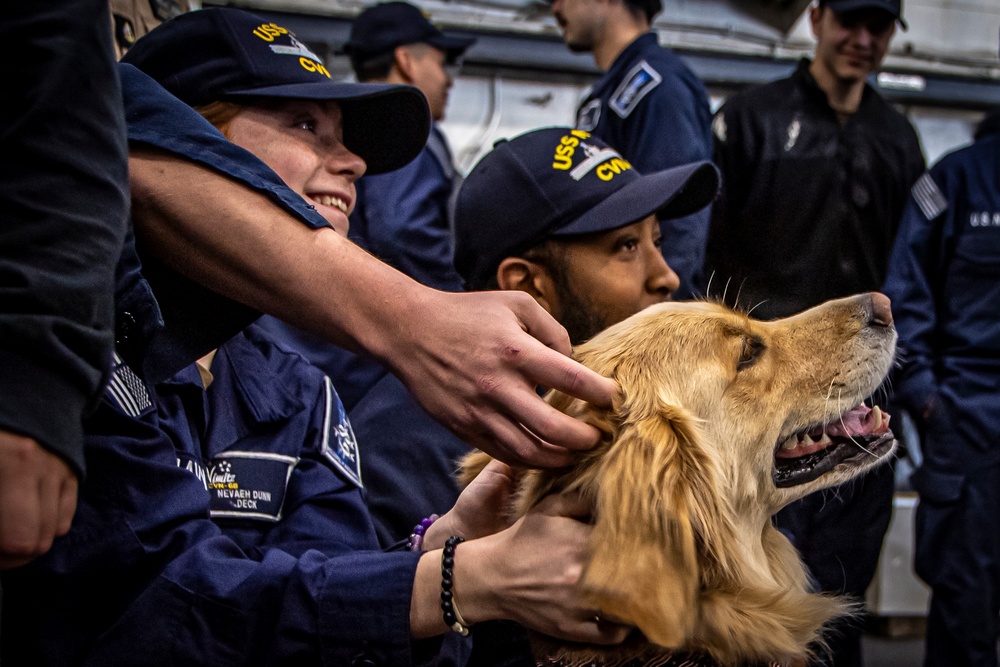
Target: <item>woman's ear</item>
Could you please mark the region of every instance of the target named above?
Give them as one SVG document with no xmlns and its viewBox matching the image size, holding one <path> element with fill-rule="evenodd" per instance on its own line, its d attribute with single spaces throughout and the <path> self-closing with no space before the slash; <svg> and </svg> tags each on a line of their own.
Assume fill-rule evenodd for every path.
<svg viewBox="0 0 1000 667">
<path fill-rule="evenodd" d="M 624 419 L 616 440 L 604 456 L 599 472 L 592 558 L 582 579 L 591 604 L 609 617 L 637 626 L 651 642 L 666 647 L 682 646 L 690 636 L 699 617 L 698 602 L 701 585 L 700 573 L 705 533 L 724 531 L 731 525 L 719 503 L 713 464 L 697 443 L 698 434 L 688 416 L 679 407 L 663 406 L 634 421 Z"/>
<path fill-rule="evenodd" d="M 555 293 L 554 284 L 547 270 L 539 264 L 520 257 L 506 257 L 497 268 L 497 280 L 500 290 L 513 290 L 526 292 L 534 298 L 545 310 L 558 319 L 557 309 L 558 305 Z"/>
</svg>

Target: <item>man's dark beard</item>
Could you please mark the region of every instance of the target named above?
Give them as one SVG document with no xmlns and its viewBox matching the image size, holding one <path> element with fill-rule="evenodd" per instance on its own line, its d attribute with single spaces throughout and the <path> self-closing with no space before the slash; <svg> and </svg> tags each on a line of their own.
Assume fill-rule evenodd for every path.
<svg viewBox="0 0 1000 667">
<path fill-rule="evenodd" d="M 561 314 L 560 322 L 568 332 L 572 345 L 576 346 L 588 340 L 608 326 L 604 318 L 597 313 L 589 299 L 576 293 L 570 284 L 561 268 L 550 267 L 550 272 L 559 302 Z"/>
</svg>

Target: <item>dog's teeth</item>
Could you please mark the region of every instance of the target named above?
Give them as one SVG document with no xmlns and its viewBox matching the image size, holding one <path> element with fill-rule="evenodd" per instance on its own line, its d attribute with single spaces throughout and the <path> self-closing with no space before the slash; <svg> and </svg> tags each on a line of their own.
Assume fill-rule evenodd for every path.
<svg viewBox="0 0 1000 667">
<path fill-rule="evenodd" d="M 799 444 L 795 437 L 791 437 L 785 441 L 782 445 L 782 449 L 787 450 L 793 450 L 797 448 Z"/>
<path fill-rule="evenodd" d="M 872 408 L 870 415 L 870 419 L 872 420 L 874 429 L 877 430 L 881 428 L 883 424 L 883 413 L 877 405 Z"/>
<path fill-rule="evenodd" d="M 813 439 L 807 434 L 809 433 L 805 433 L 800 436 L 802 444 L 805 446 L 810 446 L 814 444 Z"/>
<path fill-rule="evenodd" d="M 816 442 L 824 447 L 826 447 L 832 444 L 832 440 L 826 432 L 824 432 L 821 438 Z"/>
</svg>

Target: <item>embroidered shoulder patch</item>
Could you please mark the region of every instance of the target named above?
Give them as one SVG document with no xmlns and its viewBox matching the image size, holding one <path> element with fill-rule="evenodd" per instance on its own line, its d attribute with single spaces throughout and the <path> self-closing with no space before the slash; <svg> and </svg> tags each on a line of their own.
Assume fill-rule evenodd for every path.
<svg viewBox="0 0 1000 667">
<path fill-rule="evenodd" d="M 609 106 L 622 118 L 628 117 L 642 99 L 645 96 L 660 84 L 662 80 L 662 76 L 644 60 L 634 67 L 623 80 L 610 99 Z"/>
<path fill-rule="evenodd" d="M 600 99 L 595 99 L 588 102 L 578 110 L 576 127 L 587 132 L 593 131 L 597 126 L 601 116 L 602 104 Z"/>
<path fill-rule="evenodd" d="M 136 375 L 120 356 L 115 351 L 113 359 L 114 368 L 111 378 L 105 389 L 105 395 L 113 405 L 126 414 L 136 418 L 153 407 L 147 390 L 144 381 Z"/>
<path fill-rule="evenodd" d="M 214 518 L 229 518 L 250 519 L 277 522 L 281 520 L 283 503 L 285 498 L 289 479 L 298 459 L 294 457 L 264 452 L 228 451 L 220 454 L 209 462 L 207 472 L 207 486 L 210 496 L 210 515 Z"/>
<path fill-rule="evenodd" d="M 914 185 L 912 189 L 912 194 L 915 201 L 923 214 L 929 221 L 935 219 L 945 211 L 948 207 L 948 202 L 929 173 L 925 173 Z"/>
<path fill-rule="evenodd" d="M 323 429 L 322 454 L 350 481 L 362 489 L 360 455 L 356 439 L 344 408 L 335 391 L 328 376 L 325 380 L 326 406 Z"/>
</svg>

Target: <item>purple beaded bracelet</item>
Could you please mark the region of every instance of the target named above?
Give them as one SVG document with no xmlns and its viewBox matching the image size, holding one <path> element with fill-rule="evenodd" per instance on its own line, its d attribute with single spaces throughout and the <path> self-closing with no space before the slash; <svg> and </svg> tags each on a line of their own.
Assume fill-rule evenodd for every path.
<svg viewBox="0 0 1000 667">
<path fill-rule="evenodd" d="M 407 542 L 407 549 L 410 551 L 418 552 L 423 550 L 423 542 L 425 533 L 429 528 L 440 516 L 436 514 L 433 514 L 428 517 L 421 520 L 418 524 L 414 526 L 413 530 Z"/>
</svg>

